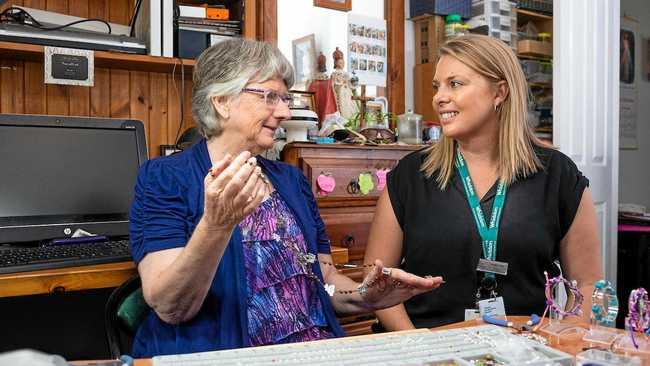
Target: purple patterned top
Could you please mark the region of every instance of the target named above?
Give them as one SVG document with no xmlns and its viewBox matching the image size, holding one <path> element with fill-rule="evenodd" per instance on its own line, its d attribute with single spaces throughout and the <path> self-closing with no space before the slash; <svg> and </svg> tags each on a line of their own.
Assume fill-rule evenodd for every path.
<svg viewBox="0 0 650 366">
<path fill-rule="evenodd" d="M 321 303 L 317 295 L 317 286 L 321 285 L 308 275 L 308 271 L 298 262 L 295 252 L 307 253 L 307 247 L 301 231 L 290 209 L 275 190 L 258 208 L 241 222 L 243 249 L 248 289 L 248 331 L 251 345 L 255 346 L 272 344 L 300 342 L 334 337 L 328 326 Z"/>
</svg>

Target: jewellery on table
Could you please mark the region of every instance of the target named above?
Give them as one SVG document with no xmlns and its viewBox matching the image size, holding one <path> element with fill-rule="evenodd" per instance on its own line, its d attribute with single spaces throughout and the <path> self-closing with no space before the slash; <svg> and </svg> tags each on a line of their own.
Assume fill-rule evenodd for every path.
<svg viewBox="0 0 650 366">
<path fill-rule="evenodd" d="M 477 366 L 498 366 L 505 365 L 505 364 L 499 361 L 495 360 L 493 356 L 489 354 L 486 355 L 481 357 L 477 359 L 471 359 L 469 360 L 470 364 Z"/>
<path fill-rule="evenodd" d="M 630 336 L 634 347 L 638 349 L 638 345 L 635 339 L 634 334 L 636 331 L 643 332 L 650 328 L 650 309 L 648 309 L 648 292 L 643 288 L 639 288 L 632 291 L 629 297 L 628 304 L 629 313 L 628 318 L 628 326 L 630 330 Z"/>
<path fill-rule="evenodd" d="M 548 272 L 544 271 L 544 275 L 546 279 L 545 289 L 546 305 L 547 305 L 541 319 L 543 319 L 549 310 L 555 313 L 563 316 L 574 315 L 576 316 L 581 314 L 580 308 L 583 301 L 583 296 L 577 287 L 577 283 L 575 280 L 569 281 L 561 275 L 551 278 L 548 277 Z M 574 300 L 570 310 L 564 310 L 558 303 L 552 291 L 560 284 L 564 284 L 569 291 L 567 295 L 572 294 Z M 537 330 L 542 324 L 541 320 L 540 323 L 536 326 L 534 330 Z"/>
<path fill-rule="evenodd" d="M 542 344 L 542 345 L 546 345 L 548 344 L 548 340 L 544 337 L 531 331 L 521 331 L 523 332 L 517 334 L 520 336 L 526 338 L 530 340 L 535 341 Z"/>
<path fill-rule="evenodd" d="M 483 315 L 482 320 L 487 323 L 490 324 L 518 329 L 520 329 L 515 327 L 513 322 L 501 319 L 494 318 L 488 315 Z M 541 319 L 537 314 L 531 314 L 531 315 L 525 326 L 531 327 L 536 325 L 540 323 Z"/>
<path fill-rule="evenodd" d="M 605 280 L 600 280 L 595 283 L 595 287 L 592 296 L 591 320 L 593 324 L 614 328 L 619 309 L 619 305 L 615 289 L 614 289 L 609 281 Z"/>
</svg>

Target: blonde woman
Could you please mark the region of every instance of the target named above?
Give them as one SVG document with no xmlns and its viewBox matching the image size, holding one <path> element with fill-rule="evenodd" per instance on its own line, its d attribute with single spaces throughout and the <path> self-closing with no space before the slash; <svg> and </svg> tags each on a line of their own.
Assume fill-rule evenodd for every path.
<svg viewBox="0 0 650 366">
<path fill-rule="evenodd" d="M 415 274 L 435 273 L 444 277 L 447 283 L 434 292 L 420 295 L 392 308 L 376 312 L 382 324 L 387 330 L 401 330 L 416 327 L 431 327 L 464 320 L 476 306 L 477 298 L 502 297 L 507 315 L 542 314 L 545 308 L 544 271 L 552 275 L 560 273 L 554 262 L 559 259 L 565 278 L 577 281 L 583 294 L 589 294 L 601 272 L 596 216 L 587 180 L 568 157 L 557 150 L 545 147 L 535 137 L 526 121 L 528 88 L 521 67 L 511 49 L 501 41 L 484 36 L 472 35 L 452 39 L 441 47 L 433 83 L 433 105 L 440 117 L 443 138 L 429 149 L 406 156 L 389 175 L 387 186 L 379 199 L 366 254 L 366 263 L 380 258 L 387 266 L 396 266 Z"/>
</svg>

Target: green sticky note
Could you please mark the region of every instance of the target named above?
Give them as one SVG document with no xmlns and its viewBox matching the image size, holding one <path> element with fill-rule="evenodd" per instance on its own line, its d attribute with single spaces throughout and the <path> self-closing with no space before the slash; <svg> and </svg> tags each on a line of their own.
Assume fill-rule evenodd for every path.
<svg viewBox="0 0 650 366">
<path fill-rule="evenodd" d="M 363 173 L 359 175 L 359 183 L 360 189 L 362 194 L 366 195 L 371 191 L 372 191 L 374 187 L 374 183 L 371 174 L 367 173 Z"/>
</svg>

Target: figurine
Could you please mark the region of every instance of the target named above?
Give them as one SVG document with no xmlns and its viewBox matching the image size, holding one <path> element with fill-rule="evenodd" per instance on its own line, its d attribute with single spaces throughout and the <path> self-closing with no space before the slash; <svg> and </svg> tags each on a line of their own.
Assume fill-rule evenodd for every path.
<svg viewBox="0 0 650 366">
<path fill-rule="evenodd" d="M 314 78 L 316 80 L 325 80 L 329 79 L 327 72 L 326 62 L 326 58 L 324 54 L 320 52 L 318 57 L 317 58 L 317 72 Z"/>
<path fill-rule="evenodd" d="M 337 46 L 333 54 L 334 62 L 334 70 L 331 75 L 332 85 L 336 102 L 337 108 L 343 118 L 349 119 L 358 113 L 358 107 L 356 102 L 352 98 L 354 94 L 352 85 L 350 83 L 350 77 L 348 73 L 343 70 L 345 62 L 344 59 L 343 54 Z"/>
</svg>

